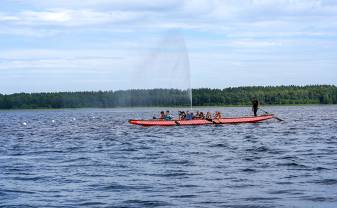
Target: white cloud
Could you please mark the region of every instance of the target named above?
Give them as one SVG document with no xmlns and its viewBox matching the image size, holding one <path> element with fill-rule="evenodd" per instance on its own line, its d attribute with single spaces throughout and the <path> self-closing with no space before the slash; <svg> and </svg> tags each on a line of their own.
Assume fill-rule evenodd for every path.
<svg viewBox="0 0 337 208">
<path fill-rule="evenodd" d="M 337 41 L 337 1 L 331 0 L 158 0 L 154 1 L 144 0 L 43 0 L 18 0 L 14 1 L 4 0 L 8 6 L 0 8 L 0 43 L 2 47 L 0 54 L 0 73 L 10 74 L 11 69 L 21 72 L 47 73 L 95 72 L 102 73 L 111 72 L 111 76 L 123 77 L 126 71 L 132 70 L 144 56 L 145 51 L 155 48 L 157 39 L 169 30 L 181 29 L 186 35 L 186 40 L 190 55 L 193 73 L 200 74 L 200 79 L 192 82 L 207 85 L 211 83 L 248 83 L 248 77 L 241 82 L 237 80 L 247 71 L 268 73 L 276 76 L 290 78 L 286 73 L 305 75 L 299 68 L 303 68 L 320 71 L 329 70 L 325 75 L 330 75 L 335 68 L 335 61 Z M 209 74 L 214 74 L 215 81 L 205 78 Z M 229 74 L 225 78 L 218 74 Z"/>
<path fill-rule="evenodd" d="M 4 26 L 0 26 L 0 35 L 5 35 L 16 36 L 23 37 L 21 36 L 32 38 L 38 38 L 54 36 L 60 33 L 60 31 L 53 29 L 32 28 L 30 27 L 14 27 Z"/>
<path fill-rule="evenodd" d="M 74 26 L 89 25 L 109 23 L 119 23 L 134 20 L 143 16 L 143 13 L 122 11 L 101 12 L 89 10 L 80 10 L 58 9 L 51 9 L 46 11 L 24 11 L 17 14 L 12 15 L 8 14 L 0 14 L 0 21 L 11 23 L 14 23 L 22 25 L 55 25 Z"/>
<path fill-rule="evenodd" d="M 337 7 L 317 0 L 254 0 L 250 1 L 244 0 L 187 0 L 183 1 L 171 0 L 148 1 L 142 0 L 116 0 L 112 1 L 106 0 L 91 1 L 87 0 L 81 1 L 77 0 L 69 1 L 64 0 L 56 1 L 34 1 L 27 1 L 37 5 L 44 5 L 41 9 L 29 9 L 19 12 L 4 12 L 0 13 L 0 22 L 4 22 L 13 25 L 22 25 L 45 26 L 51 25 L 68 26 L 106 25 L 111 26 L 120 23 L 125 23 L 122 25 L 118 25 L 119 28 L 132 27 L 136 28 L 149 27 L 160 30 L 170 28 L 193 29 L 202 31 L 209 30 L 221 30 L 221 28 L 231 26 L 230 30 L 240 27 L 242 28 L 246 26 L 245 24 L 251 24 L 264 30 L 270 30 L 271 27 L 287 28 L 287 24 L 303 27 L 314 25 L 318 28 L 318 23 L 323 23 L 327 21 L 332 22 L 337 22 Z"/>
<path fill-rule="evenodd" d="M 136 10 L 149 11 L 165 9 L 173 9 L 178 7 L 184 2 L 180 0 L 157 0 L 153 1 L 145 0 L 56 0 L 58 1 L 52 0 L 20 0 L 21 4 L 27 6 L 33 6 L 39 8 L 57 8 L 82 9 L 86 9 L 90 8 L 95 9 L 126 10 L 130 10 L 134 11 Z"/>
<path fill-rule="evenodd" d="M 26 22 L 32 22 L 36 21 L 47 22 L 69 22 L 72 18 L 73 20 L 74 13 L 69 11 L 70 10 L 67 10 L 63 11 L 47 11 L 43 12 L 27 11 L 22 12 L 19 16 L 20 17 L 16 17 L 17 19 L 18 20 Z"/>
</svg>

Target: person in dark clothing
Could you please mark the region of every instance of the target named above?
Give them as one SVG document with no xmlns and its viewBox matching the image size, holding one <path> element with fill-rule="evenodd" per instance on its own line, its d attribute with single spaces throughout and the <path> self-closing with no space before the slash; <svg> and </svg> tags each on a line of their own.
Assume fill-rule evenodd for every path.
<svg viewBox="0 0 337 208">
<path fill-rule="evenodd" d="M 254 116 L 257 116 L 257 113 L 259 105 L 259 101 L 255 98 L 253 98 L 252 101 L 252 111 L 254 112 Z"/>
<path fill-rule="evenodd" d="M 179 120 L 185 120 L 186 119 L 186 115 L 185 111 L 179 111 Z"/>
<path fill-rule="evenodd" d="M 165 114 L 163 110 L 162 112 L 161 110 L 159 118 L 155 117 L 157 116 L 153 116 L 153 119 L 164 119 L 165 118 Z"/>
</svg>

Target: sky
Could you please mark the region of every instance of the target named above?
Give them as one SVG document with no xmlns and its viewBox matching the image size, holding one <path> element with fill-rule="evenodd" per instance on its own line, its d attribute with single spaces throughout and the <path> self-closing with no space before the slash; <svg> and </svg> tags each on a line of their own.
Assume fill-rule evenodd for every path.
<svg viewBox="0 0 337 208">
<path fill-rule="evenodd" d="M 114 90 L 136 88 L 182 88 L 190 86 L 194 88 L 218 88 L 242 86 L 273 85 L 337 84 L 337 0 L 152 0 L 12 0 L 2 0 L 0 7 L 0 93 L 68 91 L 101 90 Z"/>
</svg>

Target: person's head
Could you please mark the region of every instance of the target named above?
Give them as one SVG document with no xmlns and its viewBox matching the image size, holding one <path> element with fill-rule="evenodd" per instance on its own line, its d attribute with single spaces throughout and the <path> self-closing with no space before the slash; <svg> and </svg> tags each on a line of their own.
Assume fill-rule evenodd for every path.
<svg viewBox="0 0 337 208">
<path fill-rule="evenodd" d="M 161 111 L 160 114 L 164 114 L 164 111 Z"/>
<path fill-rule="evenodd" d="M 166 112 L 166 114 L 169 114 L 170 113 L 168 109 Z"/>
</svg>

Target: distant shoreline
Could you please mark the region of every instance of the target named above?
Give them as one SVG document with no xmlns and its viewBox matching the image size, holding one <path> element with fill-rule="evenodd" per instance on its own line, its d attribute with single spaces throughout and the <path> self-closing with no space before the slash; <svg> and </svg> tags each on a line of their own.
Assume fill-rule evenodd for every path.
<svg viewBox="0 0 337 208">
<path fill-rule="evenodd" d="M 0 109 L 0 111 L 39 111 L 50 110 L 54 111 L 71 110 L 77 110 L 94 109 L 98 109 L 102 110 L 107 109 L 105 110 L 112 109 L 164 109 L 162 110 L 171 109 L 190 109 L 190 107 L 184 106 L 153 106 L 149 107 L 143 106 L 138 106 L 136 107 L 92 107 L 72 108 L 27 108 L 7 109 Z M 262 108 L 267 107 L 298 107 L 302 106 L 304 107 L 315 106 L 319 107 L 320 106 L 337 106 L 337 104 L 285 104 L 283 105 L 263 105 L 261 106 Z M 251 106 L 249 105 L 228 105 L 224 106 L 193 106 L 192 110 L 195 110 L 209 108 L 251 108 Z"/>
<path fill-rule="evenodd" d="M 324 104 L 337 104 L 337 87 L 333 85 L 309 85 L 307 86 L 272 86 L 240 87 L 219 89 L 201 88 L 192 90 L 193 97 L 191 97 L 191 91 L 187 90 L 171 89 L 142 89 L 111 91 L 96 91 L 74 92 L 27 93 L 19 93 L 7 95 L 0 94 L 0 109 L 64 109 L 87 108 L 115 108 L 138 107 L 155 107 L 170 108 L 174 107 L 183 108 L 189 108 L 193 98 L 193 105 L 195 108 L 200 107 L 245 107 L 251 105 L 251 99 L 257 98 L 262 106 L 298 106 Z"/>
</svg>

